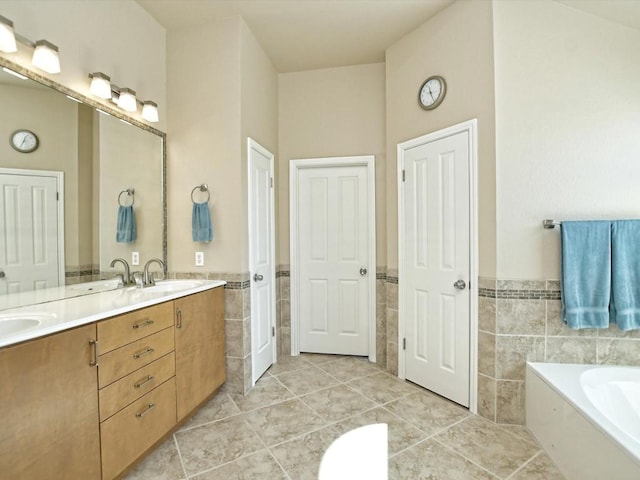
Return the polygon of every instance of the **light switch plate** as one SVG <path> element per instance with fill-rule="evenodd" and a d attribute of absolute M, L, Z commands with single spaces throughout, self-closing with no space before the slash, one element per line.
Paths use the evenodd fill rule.
<path fill-rule="evenodd" d="M 195 252 L 195 266 L 204 266 L 204 252 Z"/>
<path fill-rule="evenodd" d="M 131 263 L 134 266 L 138 266 L 140 263 L 139 252 L 134 252 L 136 251 L 132 252 Z"/>

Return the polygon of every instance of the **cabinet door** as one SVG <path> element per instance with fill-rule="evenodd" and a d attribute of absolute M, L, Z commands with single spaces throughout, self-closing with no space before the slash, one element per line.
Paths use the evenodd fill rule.
<path fill-rule="evenodd" d="M 176 360 L 177 406 L 178 422 L 183 418 L 217 389 L 225 380 L 224 304 L 224 289 L 221 287 L 175 300 L 176 314 L 175 347 Z"/>
<path fill-rule="evenodd" d="M 0 477 L 10 479 L 100 479 L 100 460 L 97 376 L 96 368 L 89 365 L 92 358 L 90 340 L 96 340 L 96 328 L 93 324 L 0 350 Z"/>

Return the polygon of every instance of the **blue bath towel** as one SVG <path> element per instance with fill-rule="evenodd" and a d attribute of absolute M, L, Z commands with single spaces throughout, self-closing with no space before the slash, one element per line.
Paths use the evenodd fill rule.
<path fill-rule="evenodd" d="M 133 206 L 129 205 L 130 206 L 119 206 L 117 220 L 117 224 L 116 241 L 119 243 L 133 243 L 137 238 L 137 234 L 135 216 Z"/>
<path fill-rule="evenodd" d="M 563 320 L 571 329 L 594 328 L 608 328 L 610 320 L 609 309 L 611 293 L 611 221 L 563 221 L 562 226 L 562 294 Z"/>
<path fill-rule="evenodd" d="M 194 242 L 210 242 L 213 238 L 213 228 L 210 217 L 210 213 L 208 203 L 204 202 L 205 203 L 193 203 L 192 216 L 192 237 Z"/>
<path fill-rule="evenodd" d="M 613 221 L 612 232 L 612 297 L 611 306 L 612 322 L 616 323 L 621 330 L 640 329 L 640 220 Z"/>

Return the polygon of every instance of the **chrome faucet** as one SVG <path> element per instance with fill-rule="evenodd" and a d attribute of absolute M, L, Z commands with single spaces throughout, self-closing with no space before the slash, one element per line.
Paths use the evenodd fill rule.
<path fill-rule="evenodd" d="M 164 277 L 166 274 L 166 270 L 165 272 L 166 267 L 164 263 L 161 259 L 157 258 L 153 258 L 146 262 L 144 266 L 143 277 L 143 286 L 151 286 L 155 285 L 155 281 L 153 277 L 153 274 L 149 272 L 149 268 L 152 263 L 157 263 L 162 269 Z"/>
<path fill-rule="evenodd" d="M 123 264 L 124 268 L 124 274 L 118 274 L 122 276 L 123 285 L 125 286 L 131 283 L 130 271 L 130 267 L 128 263 L 125 259 L 121 258 L 115 258 L 110 264 L 111 268 L 112 267 L 116 266 L 114 265 L 119 262 Z"/>

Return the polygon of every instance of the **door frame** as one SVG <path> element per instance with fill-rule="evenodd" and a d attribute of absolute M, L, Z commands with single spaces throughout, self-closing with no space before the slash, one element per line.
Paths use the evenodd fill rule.
<path fill-rule="evenodd" d="M 52 177 L 56 179 L 57 193 L 57 237 L 58 247 L 57 251 L 58 267 L 58 278 L 59 286 L 65 287 L 65 257 L 64 230 L 65 226 L 64 217 L 64 172 L 60 171 L 37 170 L 13 168 L 0 168 L 0 174 L 27 176 Z"/>
<path fill-rule="evenodd" d="M 369 353 L 368 357 L 371 362 L 376 362 L 376 237 L 375 178 L 375 155 L 365 155 L 363 156 L 327 157 L 319 158 L 297 159 L 290 160 L 289 170 L 290 244 L 290 302 L 291 336 L 291 355 L 296 356 L 300 354 L 299 334 L 299 323 L 298 284 L 299 278 L 298 239 L 298 187 L 300 170 L 312 168 L 325 168 L 353 166 L 363 166 L 367 167 L 369 215 L 368 222 L 369 227 L 368 238 L 370 246 L 368 260 L 368 266 L 370 273 L 367 277 L 368 281 L 369 307 Z"/>
<path fill-rule="evenodd" d="M 402 300 L 404 296 L 404 231 L 405 226 L 403 170 L 405 152 L 410 149 L 464 132 L 468 132 L 469 166 L 469 230 L 470 234 L 469 243 L 469 270 L 470 317 L 469 342 L 469 408 L 472 413 L 477 413 L 478 335 L 478 290 L 477 286 L 478 272 L 478 220 L 477 151 L 477 119 L 473 119 L 397 144 L 398 237 L 398 327 L 398 377 L 405 380 L 405 351 L 401 348 L 402 340 L 405 336 L 404 307 Z"/>
<path fill-rule="evenodd" d="M 248 247 L 249 267 L 250 272 L 253 267 L 253 261 L 251 251 L 251 243 L 253 240 L 253 231 L 251 223 L 252 213 L 252 203 L 248 197 L 252 194 L 250 188 L 251 182 L 250 153 L 253 148 L 269 159 L 269 166 L 271 181 L 271 185 L 269 198 L 270 206 L 269 210 L 270 214 L 271 248 L 269 253 L 270 257 L 270 275 L 272 283 L 271 302 L 271 328 L 276 329 L 276 288 L 275 265 L 275 197 L 274 192 L 275 188 L 274 183 L 274 155 L 264 147 L 250 137 L 247 137 L 247 185 L 248 231 L 249 243 Z M 272 353 L 273 363 L 277 363 L 277 335 L 272 335 Z M 255 385 L 256 380 L 253 374 L 255 370 L 255 357 L 253 354 L 253 341 L 251 342 L 252 362 L 252 385 Z M 250 277 L 250 301 L 252 301 L 253 282 Z M 254 324 L 252 314 L 251 329 L 253 338 L 253 328 Z"/>

